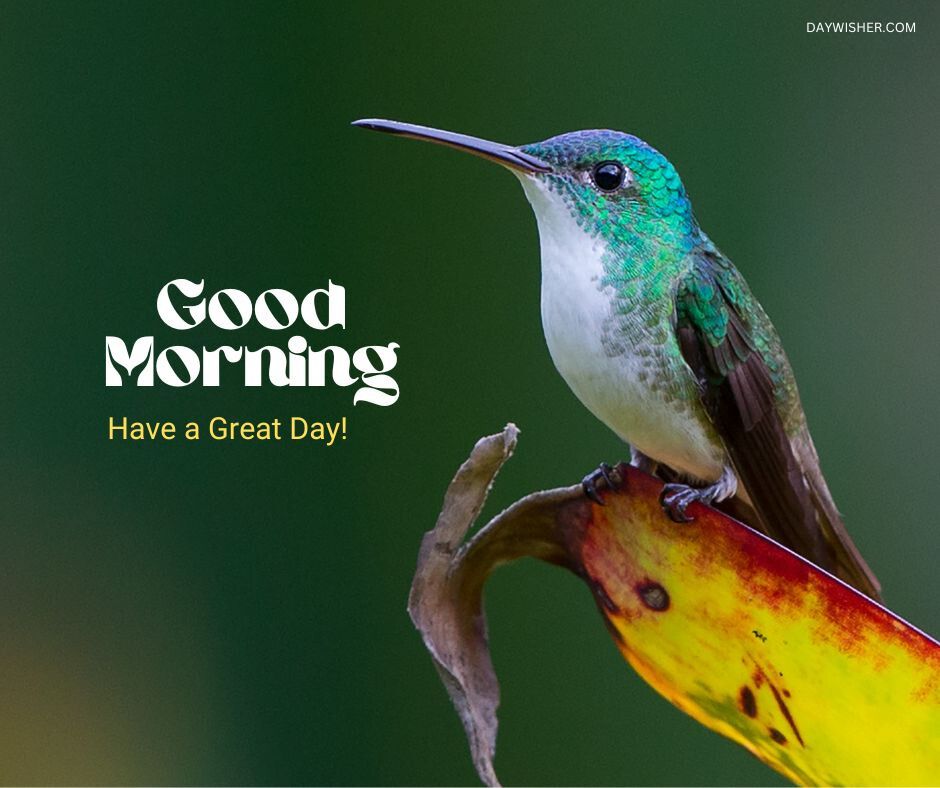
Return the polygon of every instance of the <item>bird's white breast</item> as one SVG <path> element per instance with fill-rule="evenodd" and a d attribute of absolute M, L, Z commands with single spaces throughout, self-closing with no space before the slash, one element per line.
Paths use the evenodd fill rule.
<path fill-rule="evenodd" d="M 689 402 L 663 394 L 662 387 L 649 384 L 654 376 L 670 374 L 663 360 L 663 338 L 641 320 L 617 321 L 614 314 L 615 301 L 613 287 L 603 285 L 605 241 L 591 237 L 579 227 L 561 196 L 533 177 L 520 178 L 537 218 L 541 244 L 542 271 L 541 314 L 547 345 L 556 368 L 582 403 L 624 440 L 648 456 L 698 478 L 712 480 L 721 475 L 723 453 L 699 410 Z M 617 326 L 617 348 L 610 345 L 611 326 Z"/>

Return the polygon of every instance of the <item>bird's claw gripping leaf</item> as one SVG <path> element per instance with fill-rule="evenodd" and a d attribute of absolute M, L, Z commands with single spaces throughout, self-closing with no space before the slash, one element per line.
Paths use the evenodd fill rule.
<path fill-rule="evenodd" d="M 692 502 L 700 500 L 700 491 L 688 485 L 677 483 L 669 483 L 664 486 L 660 495 L 660 503 L 665 511 L 674 522 L 682 524 L 693 522 L 694 518 L 687 514 L 687 508 Z"/>
<path fill-rule="evenodd" d="M 599 505 L 605 505 L 605 501 L 598 489 L 598 485 L 602 480 L 608 489 L 617 490 L 622 483 L 622 476 L 619 470 L 613 468 L 610 464 L 603 462 L 593 471 L 584 477 L 581 483 L 585 496 Z"/>

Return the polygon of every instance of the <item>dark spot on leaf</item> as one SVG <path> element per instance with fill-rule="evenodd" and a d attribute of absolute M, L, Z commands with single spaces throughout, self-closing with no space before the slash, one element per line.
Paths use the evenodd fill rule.
<path fill-rule="evenodd" d="M 769 728 L 769 733 L 771 737 L 776 743 L 784 746 L 787 742 L 785 735 L 775 728 Z"/>
<path fill-rule="evenodd" d="M 655 582 L 647 582 L 637 586 L 636 590 L 644 604 L 649 608 L 655 611 L 664 611 L 668 609 L 670 602 L 669 595 L 663 586 Z"/>
<path fill-rule="evenodd" d="M 742 686 L 739 695 L 739 700 L 742 711 L 748 716 L 752 718 L 756 717 L 757 713 L 757 706 L 755 697 L 749 686 Z"/>
<path fill-rule="evenodd" d="M 773 684 L 768 682 L 770 688 L 779 707 L 787 722 L 801 746 L 805 746 L 794 719 L 787 705 L 777 688 Z"/>
<path fill-rule="evenodd" d="M 756 638 L 760 639 L 763 643 L 767 641 L 767 637 L 757 630 L 755 629 L 756 630 L 752 630 L 752 632 Z"/>
<path fill-rule="evenodd" d="M 784 697 L 789 698 L 791 697 L 789 690 L 785 689 L 783 689 L 782 692 L 784 696 Z"/>

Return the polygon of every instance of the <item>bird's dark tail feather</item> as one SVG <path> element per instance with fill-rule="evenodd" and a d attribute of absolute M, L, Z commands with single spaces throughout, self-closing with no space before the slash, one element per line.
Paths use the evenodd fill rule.
<path fill-rule="evenodd" d="M 880 583 L 855 545 L 848 533 L 840 515 L 834 504 L 826 484 L 820 473 L 816 470 L 807 474 L 807 485 L 816 510 L 817 520 L 831 550 L 834 567 L 828 570 L 869 597 L 882 602 Z"/>

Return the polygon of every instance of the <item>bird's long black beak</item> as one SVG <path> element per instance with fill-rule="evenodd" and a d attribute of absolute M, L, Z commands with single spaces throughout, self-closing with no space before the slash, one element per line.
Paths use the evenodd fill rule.
<path fill-rule="evenodd" d="M 551 165 L 536 157 L 526 153 L 515 147 L 462 134 L 412 124 L 380 119 L 364 119 L 355 121 L 351 125 L 420 140 L 424 140 L 465 151 L 498 163 L 510 168 L 527 173 L 547 173 L 552 171 Z"/>

